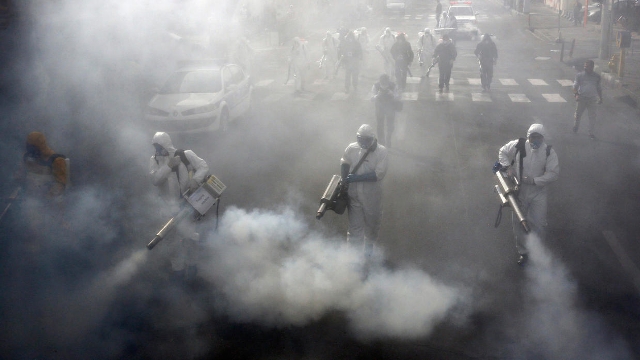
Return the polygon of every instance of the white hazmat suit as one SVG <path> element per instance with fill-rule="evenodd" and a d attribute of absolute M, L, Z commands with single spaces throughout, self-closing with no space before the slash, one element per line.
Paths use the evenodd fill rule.
<path fill-rule="evenodd" d="M 532 124 L 527 133 L 527 139 L 524 145 L 525 155 L 522 161 L 522 174 L 520 174 L 520 154 L 516 155 L 516 146 L 520 140 L 513 140 L 503 146 L 499 151 L 499 162 L 504 167 L 510 166 L 521 183 L 518 198 L 520 202 L 521 209 L 533 232 L 543 240 L 547 224 L 547 205 L 548 191 L 547 186 L 558 179 L 560 168 L 557 154 L 551 147 L 547 157 L 547 144 L 543 141 L 538 148 L 534 149 L 529 139 L 531 134 L 538 133 L 546 138 L 547 134 L 542 124 Z M 520 255 L 527 255 L 527 250 L 525 244 L 525 233 L 516 218 L 513 222 L 517 250 Z"/>
<path fill-rule="evenodd" d="M 370 256 L 375 241 L 377 241 L 382 213 L 382 183 L 387 171 L 387 159 L 388 151 L 384 146 L 377 143 L 373 129 L 370 125 L 364 124 L 359 128 L 357 135 L 373 139 L 372 149 L 354 175 L 362 177 L 368 177 L 368 179 L 356 179 L 350 183 L 348 192 L 349 198 L 348 212 L 349 220 L 349 228 L 346 240 L 356 246 L 362 246 L 366 256 Z M 341 164 L 348 164 L 351 173 L 367 150 L 361 146 L 360 142 L 354 142 L 347 147 L 341 160 Z"/>
<path fill-rule="evenodd" d="M 161 197 L 165 200 L 167 213 L 173 215 L 177 213 L 182 196 L 188 189 L 195 189 L 203 182 L 209 171 L 207 163 L 190 150 L 184 150 L 184 156 L 189 164 L 187 165 L 176 153 L 176 149 L 173 145 L 169 135 L 164 132 L 156 132 L 151 143 L 159 146 L 167 152 L 157 153 L 151 157 L 149 169 L 153 185 L 159 188 Z M 171 253 L 170 259 L 173 271 L 183 271 L 185 267 L 193 265 L 191 250 L 186 241 L 175 238 L 178 236 L 170 236 L 166 241 Z M 180 237 L 199 241 L 199 236 L 195 231 L 195 224 L 191 221 L 184 220 L 178 226 L 177 231 Z"/>
<path fill-rule="evenodd" d="M 390 51 L 392 46 L 395 42 L 395 35 L 392 33 L 390 28 L 386 28 L 383 34 L 379 40 L 378 48 L 382 55 L 385 61 L 384 66 L 385 72 L 389 77 L 393 82 L 395 78 L 395 63 L 392 56 Z"/>
<path fill-rule="evenodd" d="M 291 68 L 291 72 L 295 78 L 295 89 L 296 93 L 304 91 L 305 82 L 307 71 L 310 66 L 307 54 L 306 45 L 306 41 L 305 41 L 297 37 L 293 39 L 293 44 L 290 53 L 289 59 Z"/>

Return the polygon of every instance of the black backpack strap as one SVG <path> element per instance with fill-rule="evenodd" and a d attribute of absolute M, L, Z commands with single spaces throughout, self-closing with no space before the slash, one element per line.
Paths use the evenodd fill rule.
<path fill-rule="evenodd" d="M 546 150 L 546 157 L 549 157 L 551 151 L 552 145 L 547 145 Z"/>
<path fill-rule="evenodd" d="M 185 150 L 181 149 L 177 149 L 175 152 L 174 156 L 179 156 L 183 164 L 188 167 L 190 165 L 190 161 L 188 159 L 185 154 Z"/>
<path fill-rule="evenodd" d="M 521 180 L 523 169 L 523 158 L 526 157 L 526 152 L 525 145 L 526 139 L 524 138 L 519 138 L 517 143 L 516 146 L 516 154 L 519 154 L 519 173 L 520 179 L 519 178 L 520 182 Z M 512 160 L 512 165 L 515 160 L 516 159 Z"/>

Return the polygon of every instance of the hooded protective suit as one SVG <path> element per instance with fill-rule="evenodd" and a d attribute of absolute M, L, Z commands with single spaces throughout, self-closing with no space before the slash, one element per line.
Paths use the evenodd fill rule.
<path fill-rule="evenodd" d="M 188 167 L 181 159 L 173 171 L 170 166 L 171 160 L 176 154 L 176 149 L 173 145 L 169 135 L 163 132 L 156 132 L 151 143 L 159 145 L 166 151 L 166 155 L 156 154 L 150 158 L 150 173 L 154 185 L 160 189 L 160 194 L 168 203 L 163 215 L 172 217 L 178 210 L 178 204 L 184 192 L 201 184 L 208 174 L 209 169 L 205 161 L 198 157 L 192 150 L 185 150 L 184 154 L 189 163 Z M 197 250 L 193 242 L 180 240 L 175 235 L 169 237 L 166 241 L 172 268 L 176 272 L 182 274 L 186 267 L 193 267 Z M 195 232 L 195 225 L 193 221 L 184 220 L 177 225 L 178 237 L 194 240 L 199 240 L 199 234 Z"/>
<path fill-rule="evenodd" d="M 371 151 L 354 175 L 375 174 L 375 181 L 358 181 L 349 183 L 349 203 L 348 207 L 349 219 L 349 227 L 347 241 L 357 246 L 361 244 L 365 250 L 365 254 L 370 255 L 373 243 L 378 237 L 382 212 L 382 183 L 387 171 L 387 158 L 388 150 L 382 145 L 378 144 L 374 141 L 375 150 Z M 357 141 L 347 147 L 341 160 L 341 164 L 349 164 L 349 173 L 353 170 L 367 150 L 363 148 Z M 375 139 L 375 133 L 370 125 L 364 124 L 359 129 L 357 134 Z"/>
<path fill-rule="evenodd" d="M 520 174 L 520 155 L 516 155 L 516 146 L 519 140 L 513 140 L 503 146 L 499 151 L 499 162 L 503 167 L 511 166 L 518 179 L 531 178 L 534 184 L 521 184 L 518 197 L 521 203 L 521 208 L 533 231 L 544 239 L 547 222 L 547 200 L 548 196 L 547 185 L 557 180 L 560 172 L 558 157 L 555 151 L 552 147 L 547 157 L 547 145 L 544 141 L 537 150 L 532 147 L 528 139 L 525 143 L 525 155 L 523 159 L 522 174 Z M 524 233 L 519 225 L 514 225 L 517 251 L 522 255 L 528 253 L 524 244 Z M 532 133 L 536 133 L 548 137 L 542 124 L 532 124 L 527 133 L 527 140 Z"/>
<path fill-rule="evenodd" d="M 384 65 L 385 72 L 393 81 L 395 74 L 395 64 L 393 58 L 390 51 L 392 47 L 396 40 L 394 34 L 392 33 L 390 28 L 386 28 L 383 34 L 380 38 L 378 45 L 385 62 Z"/>
<path fill-rule="evenodd" d="M 295 74 L 295 88 L 296 92 L 302 91 L 304 90 L 306 75 L 307 77 L 307 70 L 309 67 L 309 63 L 307 53 L 306 45 L 306 41 L 303 40 L 297 37 L 294 37 L 289 59 L 293 74 Z"/>
<path fill-rule="evenodd" d="M 25 170 L 25 180 L 26 190 L 28 194 L 38 196 L 44 196 L 48 198 L 54 198 L 63 194 L 67 183 L 67 168 L 64 156 L 52 158 L 54 151 L 48 147 L 44 133 L 38 132 L 31 132 L 27 137 L 26 145 L 27 150 L 23 158 Z"/>
<path fill-rule="evenodd" d="M 177 200 L 181 199 L 183 193 L 187 191 L 191 185 L 195 185 L 194 181 L 198 184 L 202 183 L 209 170 L 208 166 L 204 160 L 200 158 L 191 150 L 185 150 L 184 154 L 189 163 L 188 167 L 182 160 L 174 171 L 169 167 L 169 162 L 170 158 L 175 156 L 176 149 L 173 145 L 169 135 L 164 132 L 156 132 L 151 143 L 161 145 L 167 152 L 169 156 L 155 155 L 150 158 L 150 175 L 152 176 L 153 184 L 161 189 L 161 195 L 167 200 Z"/>

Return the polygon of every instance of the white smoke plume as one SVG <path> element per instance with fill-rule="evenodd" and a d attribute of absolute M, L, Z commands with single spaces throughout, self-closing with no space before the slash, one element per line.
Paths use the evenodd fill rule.
<path fill-rule="evenodd" d="M 351 321 L 351 327 L 358 336 L 412 338 L 428 336 L 435 325 L 444 318 L 461 297 L 461 290 L 440 283 L 422 271 L 414 269 L 392 271 L 384 269 L 380 262 L 373 261 L 369 268 L 369 276 L 363 281 L 362 276 L 365 265 L 362 251 L 351 247 L 342 239 L 325 239 L 320 233 L 309 231 L 307 225 L 289 209 L 278 212 L 229 208 L 222 217 L 220 230 L 211 240 L 211 258 L 201 274 L 220 289 L 225 298 L 223 311 L 228 312 L 239 321 L 258 321 L 274 326 L 307 324 L 333 310 L 344 311 Z"/>
<path fill-rule="evenodd" d="M 527 305 L 527 328 L 528 332 L 526 344 L 529 351 L 539 353 L 546 359 L 633 359 L 626 343 L 607 328 L 597 315 L 581 308 L 578 302 L 577 286 L 564 265 L 547 250 L 537 236 L 533 235 L 528 238 L 528 247 L 530 251 L 530 262 L 527 266 L 526 272 L 528 280 L 526 291 L 529 298 Z"/>

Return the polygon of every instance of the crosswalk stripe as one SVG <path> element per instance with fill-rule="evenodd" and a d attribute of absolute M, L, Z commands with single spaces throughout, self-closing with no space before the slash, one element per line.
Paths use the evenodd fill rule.
<path fill-rule="evenodd" d="M 513 79 L 499 79 L 499 80 L 502 85 L 509 86 L 514 86 L 518 85 L 516 81 Z"/>
<path fill-rule="evenodd" d="M 401 95 L 401 100 L 410 101 L 414 101 L 418 99 L 419 92 L 403 92 Z"/>
<path fill-rule="evenodd" d="M 485 93 L 471 93 L 472 97 L 472 101 L 483 102 L 492 102 L 492 100 L 489 94 Z"/>
<path fill-rule="evenodd" d="M 574 82 L 573 80 L 563 79 L 557 79 L 558 83 L 562 86 L 572 86 Z"/>
<path fill-rule="evenodd" d="M 544 86 L 548 85 L 544 80 L 540 79 L 527 79 L 532 85 L 537 86 Z"/>
<path fill-rule="evenodd" d="M 530 101 L 525 94 L 508 94 L 512 102 L 530 102 Z"/>
<path fill-rule="evenodd" d="M 558 94 L 542 94 L 543 97 L 549 102 L 565 102 L 567 101 Z"/>
<path fill-rule="evenodd" d="M 407 77 L 406 83 L 411 84 L 419 84 L 421 82 L 421 78 L 419 77 Z"/>
<path fill-rule="evenodd" d="M 472 85 L 481 85 L 481 79 L 479 78 L 468 78 L 469 84 Z"/>
<path fill-rule="evenodd" d="M 454 96 L 453 93 L 441 93 L 437 92 L 436 91 L 435 96 L 436 101 L 452 101 L 454 100 Z"/>

